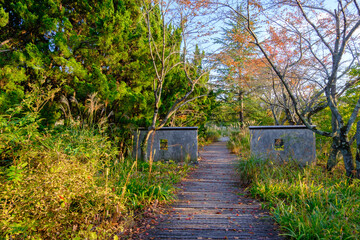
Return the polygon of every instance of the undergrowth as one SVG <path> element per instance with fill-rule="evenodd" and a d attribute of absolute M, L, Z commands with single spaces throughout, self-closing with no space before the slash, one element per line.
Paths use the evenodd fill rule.
<path fill-rule="evenodd" d="M 221 127 L 219 127 L 213 124 L 207 124 L 205 128 L 205 130 L 200 136 L 198 141 L 200 146 L 209 144 L 218 140 L 219 140 L 222 135 L 222 131 Z"/>
<path fill-rule="evenodd" d="M 231 152 L 241 157 L 244 156 L 248 156 L 250 153 L 250 136 L 248 126 L 252 123 L 248 123 L 244 125 L 246 126 L 240 126 L 240 124 L 231 124 L 231 125 L 227 127 L 227 135 L 229 136 L 229 140 L 227 143 L 227 145 Z"/>
<path fill-rule="evenodd" d="M 293 239 L 359 239 L 360 233 L 360 181 L 357 179 L 350 180 L 344 176 L 343 164 L 339 163 L 337 167 L 331 172 L 326 171 L 324 160 L 318 159 L 318 163 L 303 168 L 293 161 L 281 164 L 281 165 L 268 160 L 267 161 L 248 155 L 248 157 L 244 157 L 239 160 L 238 169 L 240 180 L 243 185 L 247 186 L 252 196 L 260 199 L 264 202 L 264 206 L 269 208 L 274 218 L 279 224 L 284 235 Z M 247 142 L 242 147 L 246 148 L 248 144 Z M 237 140 L 240 145 L 241 140 Z"/>
<path fill-rule="evenodd" d="M 141 214 L 155 202 L 167 202 L 172 200 L 175 189 L 173 185 L 185 175 L 189 168 L 186 164 L 181 166 L 172 162 L 166 163 L 157 162 L 153 163 L 151 172 L 149 162 L 141 162 L 131 158 L 123 158 L 116 146 L 99 124 L 86 125 L 60 126 L 50 130 L 38 130 L 41 123 L 37 109 L 33 109 L 28 105 L 21 105 L 14 109 L 10 109 L 9 114 L 0 118 L 0 239 L 116 239 L 120 237 L 135 225 L 136 214 Z"/>
<path fill-rule="evenodd" d="M 260 198 L 266 202 L 272 213 L 275 219 L 280 225 L 285 235 L 295 239 L 358 239 L 360 235 L 360 181 L 356 179 L 352 181 L 344 177 L 342 171 L 329 173 L 315 165 L 309 166 L 303 169 L 298 167 L 296 163 L 290 163 L 279 166 L 269 161 L 265 162 L 253 157 L 248 160 L 241 161 L 239 165 L 240 175 L 244 178 L 251 182 L 249 189 L 252 195 Z"/>
<path fill-rule="evenodd" d="M 296 162 L 291 161 L 280 164 L 267 160 L 257 158 L 250 155 L 250 138 L 248 129 L 235 125 L 228 129 L 230 138 L 228 146 L 232 152 L 237 153 L 240 157 L 238 168 L 239 177 L 242 185 L 247 187 L 251 195 L 262 200 L 263 206 L 269 209 L 274 218 L 280 226 L 283 235 L 292 239 L 359 239 L 360 233 L 360 180 L 356 179 L 350 180 L 344 176 L 344 167 L 342 162 L 338 163 L 337 167 L 330 172 L 326 170 L 326 162 L 328 154 L 330 150 L 325 143 L 318 143 L 317 149 L 318 155 L 317 163 L 306 167 L 300 167 Z"/>

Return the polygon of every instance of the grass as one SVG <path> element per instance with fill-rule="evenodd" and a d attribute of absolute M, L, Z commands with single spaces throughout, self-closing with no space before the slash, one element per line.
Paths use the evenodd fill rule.
<path fill-rule="evenodd" d="M 264 201 L 264 206 L 269 208 L 274 218 L 279 224 L 284 235 L 292 239 L 359 239 L 360 233 L 360 181 L 357 179 L 351 181 L 345 177 L 341 164 L 330 173 L 325 170 L 325 163 L 321 162 L 315 165 L 311 165 L 301 169 L 296 163 L 292 162 L 281 165 L 253 157 L 249 157 L 240 159 L 238 166 L 238 170 L 240 179 L 243 184 L 248 186 L 251 195 Z"/>
<path fill-rule="evenodd" d="M 201 131 L 199 131 L 198 142 L 199 146 L 203 146 L 211 143 L 218 140 L 223 135 L 223 131 L 222 128 L 214 124 L 207 124 L 203 130 Z"/>
<path fill-rule="evenodd" d="M 328 173 L 317 166 L 309 166 L 303 169 L 299 168 L 296 164 L 276 165 L 269 161 L 265 162 L 255 158 L 250 158 L 249 160 L 241 161 L 239 165 L 240 175 L 244 178 L 251 182 L 249 189 L 252 195 L 261 199 L 266 202 L 272 213 L 275 219 L 280 225 L 285 235 L 295 239 L 358 239 L 360 235 L 360 181 L 356 180 L 350 181 L 344 177 L 343 172 L 336 172 Z"/>
<path fill-rule="evenodd" d="M 105 125 L 94 122 L 94 118 L 87 124 L 77 124 L 66 126 L 59 126 L 51 130 L 39 131 L 40 122 L 37 111 L 28 111 L 24 113 L 21 107 L 8 116 L 0 116 L 0 239 L 113 239 L 124 238 L 136 225 L 139 218 L 155 203 L 163 203 L 171 201 L 176 190 L 174 186 L 191 169 L 187 164 L 180 165 L 170 161 L 167 163 L 153 162 L 151 172 L 149 162 L 141 162 L 129 157 L 124 158 L 116 145 L 109 137 L 104 130 Z"/>
<path fill-rule="evenodd" d="M 227 128 L 227 135 L 229 136 L 229 140 L 227 143 L 227 145 L 231 152 L 241 157 L 250 155 L 250 135 L 249 131 L 248 126 L 252 124 L 249 123 L 242 127 L 241 128 L 240 124 L 232 124 L 228 127 Z"/>
<path fill-rule="evenodd" d="M 2 167 L 0 190 L 1 194 L 0 201 L 0 239 L 23 239 L 27 238 L 44 239 L 72 239 L 108 238 L 119 232 L 124 232 L 134 225 L 135 213 L 140 214 L 145 208 L 150 206 L 154 201 L 165 202 L 171 201 L 175 190 L 174 186 L 186 173 L 189 168 L 187 165 L 181 166 L 174 163 L 154 162 L 152 173 L 149 172 L 149 162 L 137 162 L 130 158 L 126 158 L 122 161 L 117 161 L 117 151 L 106 137 L 88 130 L 64 129 L 60 132 L 43 135 L 40 134 L 30 147 L 26 147 L 26 154 L 23 152 L 10 167 Z"/>
<path fill-rule="evenodd" d="M 0 187 L 1 194 L 0 223 L 0 238 L 22 239 L 27 238 L 53 238 L 60 239 L 77 238 L 81 239 L 95 237 L 102 238 L 109 237 L 118 232 L 124 232 L 133 225 L 134 213 L 141 214 L 142 210 L 151 205 L 154 201 L 163 202 L 171 201 L 175 190 L 174 186 L 186 173 L 189 168 L 187 165 L 181 166 L 174 163 L 154 162 L 152 171 L 150 175 L 148 162 L 137 162 L 129 157 L 120 162 L 116 161 L 117 153 L 110 143 L 103 135 L 99 135 L 86 130 L 65 130 L 61 133 L 41 136 L 39 142 L 32 143 L 32 150 L 18 159 L 16 163 L 7 168 L 3 168 Z"/>

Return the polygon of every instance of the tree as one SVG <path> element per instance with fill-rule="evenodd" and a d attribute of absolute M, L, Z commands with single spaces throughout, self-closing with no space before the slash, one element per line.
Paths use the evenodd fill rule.
<path fill-rule="evenodd" d="M 155 75 L 153 79 L 153 94 L 154 98 L 153 109 L 153 113 L 150 125 L 142 143 L 142 152 L 143 158 L 147 160 L 151 156 L 147 156 L 147 149 L 150 136 L 157 130 L 165 126 L 165 125 L 173 114 L 184 105 L 200 97 L 193 94 L 196 86 L 206 74 L 208 72 L 205 71 L 199 75 L 195 72 L 188 69 L 192 66 L 187 63 L 187 44 L 186 40 L 187 34 L 186 30 L 188 18 L 195 13 L 192 11 L 185 15 L 188 3 L 176 2 L 172 1 L 168 2 L 161 0 L 159 1 L 143 1 L 143 18 L 147 27 L 148 43 L 151 58 Z M 162 104 L 162 96 L 165 84 L 168 79 L 170 73 L 180 66 L 187 82 L 185 88 L 178 91 L 176 95 L 176 99 L 171 106 L 165 113 L 163 118 L 159 120 L 159 111 Z M 161 22 L 160 28 L 154 28 L 155 22 Z M 184 45 L 182 49 L 182 55 L 180 55 L 180 43 Z M 176 6 L 176 12 L 172 7 Z M 157 39 L 160 39 L 159 44 Z"/>
<path fill-rule="evenodd" d="M 272 112 L 274 120 L 277 125 L 286 123 L 291 125 L 300 123 L 301 121 L 296 115 L 294 111 L 289 97 L 284 88 L 280 83 L 273 71 L 254 44 L 252 44 L 252 37 L 247 31 L 247 22 L 234 12 L 227 15 L 230 22 L 227 23 L 230 29 L 223 29 L 224 34 L 222 39 L 218 41 L 222 46 L 222 51 L 218 54 L 218 58 L 221 63 L 220 68 L 220 76 L 224 76 L 223 81 L 227 87 L 226 91 L 232 95 L 226 100 L 235 102 L 234 109 L 237 109 L 240 123 L 243 122 L 244 111 L 243 98 L 249 94 L 257 94 L 260 98 Z M 292 37 L 285 31 L 278 33 L 271 29 L 271 36 L 265 43 L 267 48 L 271 53 L 272 58 L 280 63 L 286 61 L 291 55 L 293 51 L 289 51 L 294 41 Z M 305 103 L 311 92 L 309 85 L 304 83 L 298 76 L 303 74 L 301 69 L 289 69 L 287 74 L 292 80 L 290 83 L 292 89 L 295 93 L 297 98 L 302 105 L 301 107 L 305 112 Z M 244 7 L 235 7 L 236 11 L 244 13 Z M 252 21 L 251 28 L 256 31 L 256 22 Z M 271 48 L 271 43 L 276 43 L 276 49 Z M 306 115 L 310 120 L 311 114 L 310 112 Z"/>
<path fill-rule="evenodd" d="M 39 1 L 20 0 L 22 1 L 6 1 L 2 3 L 2 7 L 9 16 L 9 21 L 1 26 L 1 62 L 3 89 L 9 93 L 11 86 L 25 89 L 28 82 L 39 82 L 45 85 L 62 86 L 62 94 L 71 95 L 76 92 L 78 98 L 84 100 L 89 93 L 97 91 L 103 99 L 111 102 L 120 95 L 116 90 L 116 81 L 121 82 L 123 64 L 132 65 L 128 58 L 134 51 L 127 51 L 131 48 L 139 48 L 139 43 L 136 47 L 134 43 L 138 38 L 134 34 L 133 30 L 139 16 L 139 7 L 130 1 L 107 1 L 100 3 L 93 1 Z"/>
<path fill-rule="evenodd" d="M 75 118 L 80 117 L 80 112 L 86 108 L 84 104 L 89 94 L 97 92 L 97 95 L 104 104 L 107 113 L 113 112 L 111 122 L 116 124 L 126 132 L 127 128 L 145 124 L 151 113 L 149 109 L 151 102 L 151 79 L 154 73 L 150 70 L 153 63 L 148 59 L 149 51 L 147 43 L 146 26 L 141 20 L 141 5 L 138 1 L 120 0 L 108 0 L 100 2 L 91 0 L 79 1 L 67 1 L 63 0 L 45 1 L 19 0 L 21 1 L 0 1 L 0 8 L 0 113 L 3 113 L 24 98 L 24 94 L 29 91 L 29 84 L 39 84 L 45 92 L 49 87 L 61 89 L 55 97 L 54 101 L 48 102 L 42 111 L 43 124 L 49 127 L 64 116 L 58 108 L 64 95 L 69 102 Z M 160 23 L 154 22 L 154 27 Z M 79 104 L 71 103 L 76 100 Z"/>
<path fill-rule="evenodd" d="M 235 111 L 231 115 L 236 115 L 229 121 L 239 121 L 241 126 L 244 126 L 245 116 L 245 99 L 254 94 L 259 93 L 260 86 L 264 84 L 260 76 L 261 71 L 265 66 L 255 47 L 251 43 L 251 36 L 249 35 L 244 27 L 244 20 L 236 14 L 230 14 L 228 20 L 225 24 L 226 27 L 222 28 L 222 38 L 217 39 L 215 42 L 222 45 L 220 52 L 216 54 L 216 58 L 219 63 L 218 67 L 219 79 L 218 83 L 222 91 L 220 98 L 224 100 L 225 104 Z M 237 11 L 243 11 L 241 7 L 236 7 Z"/>
<path fill-rule="evenodd" d="M 203 61 L 205 58 L 205 51 L 202 52 L 197 44 L 193 54 L 188 54 L 187 68 L 191 76 L 197 77 L 206 72 L 196 85 L 193 94 L 195 96 L 203 96 L 203 97 L 195 99 L 177 110 L 170 118 L 169 126 L 195 126 L 204 127 L 204 125 L 207 121 L 209 113 L 208 112 L 211 107 L 211 99 L 207 94 L 209 91 L 207 85 L 209 78 L 207 71 L 203 69 Z M 171 107 L 177 99 L 180 94 L 185 94 L 187 83 L 187 79 L 184 71 L 180 68 L 176 68 L 176 73 L 171 74 L 169 79 L 164 84 L 163 98 L 164 100 L 161 108 L 163 115 L 167 113 L 167 109 L 170 109 Z"/>
<path fill-rule="evenodd" d="M 289 1 L 278 1 L 266 4 L 266 1 L 247 1 L 247 11 L 245 15 L 227 4 L 224 4 L 229 7 L 247 22 L 247 30 L 253 39 L 253 43 L 259 48 L 289 96 L 293 108 L 296 114 L 307 127 L 318 134 L 332 138 L 334 153 L 341 152 L 343 156 L 346 170 L 346 175 L 350 177 L 360 177 L 360 162 L 357 162 L 357 168 L 354 167 L 354 158 L 351 152 L 349 133 L 357 117 L 360 107 L 360 97 L 352 107 L 352 112 L 349 118 L 345 119 L 339 108 L 338 99 L 345 91 L 359 81 L 359 77 L 351 78 L 348 73 L 356 62 L 358 53 L 356 46 L 359 40 L 360 12 L 359 5 L 356 0 L 348 1 L 337 0 L 337 8 L 333 11 L 326 7 L 323 1 L 319 2 L 291 0 Z M 332 131 L 330 132 L 320 130 L 312 125 L 300 108 L 300 103 L 290 85 L 291 79 L 287 75 L 290 68 L 302 68 L 306 70 L 305 75 L 299 77 L 307 82 L 313 82 L 316 89 L 307 103 L 307 109 L 316 109 L 325 105 L 318 99 L 324 97 L 326 102 L 325 106 L 330 108 L 332 115 Z M 252 29 L 251 23 L 255 13 L 261 14 L 275 27 L 269 31 L 286 31 L 293 34 L 296 53 L 289 54 L 285 61 L 277 62 L 273 57 L 270 49 L 276 50 L 275 44 L 271 44 L 272 49 L 266 48 L 270 46 Z M 301 61 L 307 58 L 316 60 L 306 64 Z M 290 16 L 290 19 L 282 19 L 281 16 Z"/>

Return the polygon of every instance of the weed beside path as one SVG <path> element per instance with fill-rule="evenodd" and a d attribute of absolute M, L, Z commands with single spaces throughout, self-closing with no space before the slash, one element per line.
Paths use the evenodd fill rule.
<path fill-rule="evenodd" d="M 250 183 L 249 189 L 252 195 L 265 201 L 286 236 L 295 239 L 359 239 L 360 233 L 360 189 L 359 180 L 355 179 L 351 181 L 344 176 L 343 171 L 338 171 L 328 172 L 319 165 L 314 165 L 301 168 L 297 165 L 291 162 L 281 165 L 255 158 L 248 159 L 240 162 L 239 169 L 240 175 L 246 183 Z"/>
<path fill-rule="evenodd" d="M 30 123 L 23 127 L 17 123 L 3 121 L 5 127 L 0 135 L 0 192 L 0 239 L 113 239 L 122 238 L 130 234 L 135 229 L 136 223 L 156 203 L 168 202 L 173 198 L 174 186 L 188 171 L 188 165 L 181 166 L 175 163 L 153 163 L 151 169 L 149 162 L 137 161 L 131 158 L 119 159 L 119 152 L 107 135 L 91 129 L 61 128 L 57 131 L 45 132 L 40 132 L 30 128 Z"/>

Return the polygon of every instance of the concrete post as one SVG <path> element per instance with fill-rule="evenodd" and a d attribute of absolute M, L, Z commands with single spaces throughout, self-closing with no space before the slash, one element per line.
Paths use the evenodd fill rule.
<path fill-rule="evenodd" d="M 173 160 L 177 162 L 183 162 L 188 160 L 193 163 L 197 163 L 198 153 L 198 127 L 164 127 L 151 134 L 147 148 L 147 153 L 149 157 L 151 153 L 154 161 L 163 160 Z M 141 157 L 141 149 L 138 143 L 142 143 L 147 131 L 146 129 L 140 129 L 138 133 L 134 133 L 134 149 L 133 154 L 134 158 Z"/>
<path fill-rule="evenodd" d="M 251 154 L 264 159 L 271 159 L 280 162 L 295 160 L 299 165 L 304 166 L 312 163 L 316 161 L 316 141 L 314 132 L 313 132 L 302 125 L 282 126 L 276 125 L 278 126 L 249 126 L 251 138 Z"/>

